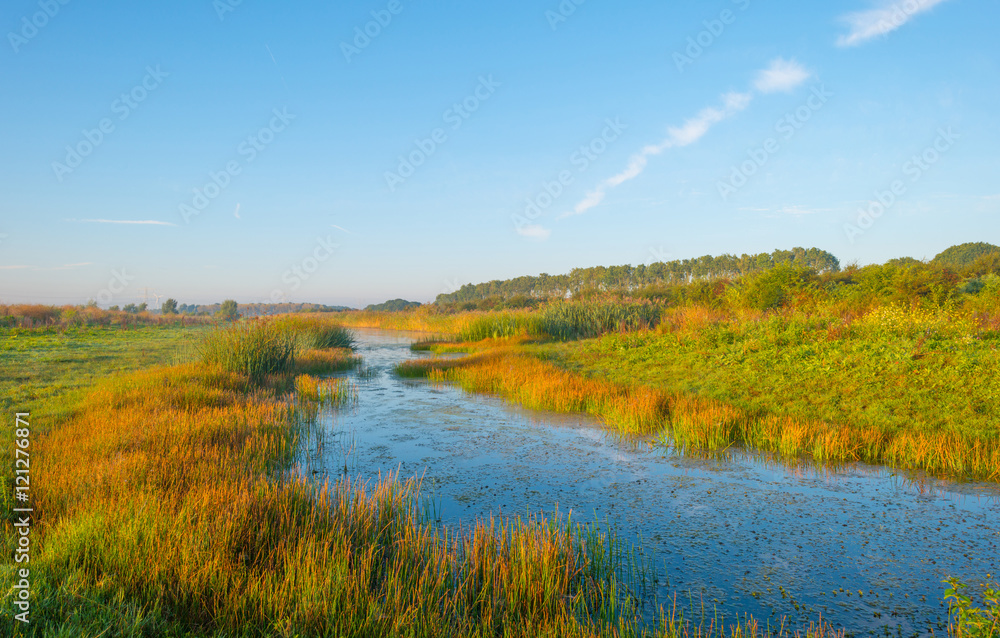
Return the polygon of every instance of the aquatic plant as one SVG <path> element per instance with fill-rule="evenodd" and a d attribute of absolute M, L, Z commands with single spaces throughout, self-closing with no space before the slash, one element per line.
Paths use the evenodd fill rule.
<path fill-rule="evenodd" d="M 267 376 L 289 370 L 294 363 L 297 345 L 295 335 L 283 329 L 273 322 L 265 320 L 252 320 L 217 329 L 206 337 L 201 347 L 202 359 L 206 364 L 228 372 L 244 374 L 258 384 Z"/>

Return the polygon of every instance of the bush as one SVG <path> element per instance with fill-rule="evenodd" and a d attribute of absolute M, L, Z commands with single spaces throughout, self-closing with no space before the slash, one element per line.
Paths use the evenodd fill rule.
<path fill-rule="evenodd" d="M 238 319 L 239 315 L 238 310 L 238 305 L 236 301 L 231 299 L 229 300 L 225 300 L 221 305 L 219 312 L 219 317 L 224 320 L 231 321 Z"/>
<path fill-rule="evenodd" d="M 805 290 L 816 280 L 816 274 L 814 270 L 782 265 L 768 271 L 746 277 L 742 285 L 738 290 L 737 297 L 740 304 L 747 308 L 764 311 L 783 306 L 788 302 L 793 294 Z"/>

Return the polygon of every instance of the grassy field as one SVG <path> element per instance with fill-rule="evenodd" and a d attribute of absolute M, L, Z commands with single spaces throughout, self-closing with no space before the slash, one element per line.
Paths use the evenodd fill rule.
<path fill-rule="evenodd" d="M 55 333 L 42 329 L 5 335 L 4 364 L 13 373 L 31 363 L 30 390 L 16 390 L 14 377 L 4 382 L 13 394 L 10 410 L 30 410 L 32 537 L 30 571 L 32 624 L 15 623 L 11 616 L 18 577 L 13 562 L 0 567 L 1 623 L 18 636 L 597 636 L 758 635 L 767 629 L 748 620 L 737 627 L 688 625 L 676 610 L 663 610 L 655 626 L 636 625 L 629 601 L 642 596 L 647 571 L 626 560 L 629 554 L 613 534 L 563 521 L 513 518 L 482 521 L 464 530 L 441 529 L 420 518 L 419 486 L 388 474 L 377 482 L 316 485 L 288 473 L 299 433 L 310 426 L 310 402 L 350 403 L 351 386 L 302 374 L 304 364 L 316 375 L 358 363 L 345 348 L 288 354 L 270 347 L 266 324 L 249 324 L 213 334 L 208 342 L 224 342 L 241 354 L 218 361 L 197 346 L 206 336 L 204 329 L 151 327 Z M 3 553 L 12 557 L 16 540 L 8 458 L 3 470 Z"/>
<path fill-rule="evenodd" d="M 621 432 L 670 435 L 678 445 L 720 450 L 735 444 L 823 462 L 866 461 L 960 478 L 1000 481 L 1000 330 L 974 315 L 889 305 L 857 316 L 798 310 L 729 312 L 700 307 L 662 309 L 655 329 L 623 329 L 594 338 L 563 341 L 528 330 L 511 339 L 452 345 L 446 349 L 469 349 L 479 352 L 468 360 L 413 363 L 401 369 L 403 374 L 453 380 L 471 390 L 497 393 L 531 407 L 595 413 Z M 554 329 L 557 334 L 589 333 L 588 322 L 560 309 L 565 325 Z M 552 322 L 543 310 L 535 324 Z M 575 314 L 602 317 L 582 307 Z"/>

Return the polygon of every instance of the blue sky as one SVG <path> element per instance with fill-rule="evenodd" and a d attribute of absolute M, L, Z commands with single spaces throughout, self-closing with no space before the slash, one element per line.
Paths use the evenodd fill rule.
<path fill-rule="evenodd" d="M 119 1 L 9 0 L 2 19 L 0 120 L 5 124 L 0 160 L 0 302 L 129 304 L 147 291 L 189 302 L 281 300 L 360 305 L 396 297 L 426 301 L 465 283 L 593 266 L 817 245 L 848 262 L 871 263 L 898 256 L 931 257 L 950 245 L 970 241 L 999 242 L 1000 48 L 995 33 L 1000 7 L 994 0 L 856 0 L 834 3 L 744 0 L 691 3 L 515 0 L 504 3 L 369 1 L 338 4 L 208 0 L 162 5 Z"/>

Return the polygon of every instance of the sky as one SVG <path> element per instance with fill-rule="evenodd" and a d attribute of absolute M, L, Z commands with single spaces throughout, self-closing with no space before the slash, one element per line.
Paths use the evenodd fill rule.
<path fill-rule="evenodd" d="M 950 245 L 973 241 L 999 243 L 1000 105 L 1000 5 L 994 0 L 847 0 L 833 3 L 745 0 L 680 3 L 592 0 L 512 0 L 502 3 L 390 0 L 343 3 L 190 0 L 174 3 L 7 0 L 0 21 L 0 118 L 3 128 L 0 168 L 0 302 L 116 305 L 172 297 L 183 303 L 292 301 L 361 306 L 395 297 L 427 302 L 464 284 L 599 265 L 628 264 L 816 246 L 849 263 L 878 263 L 896 257 L 930 258 Z"/>

